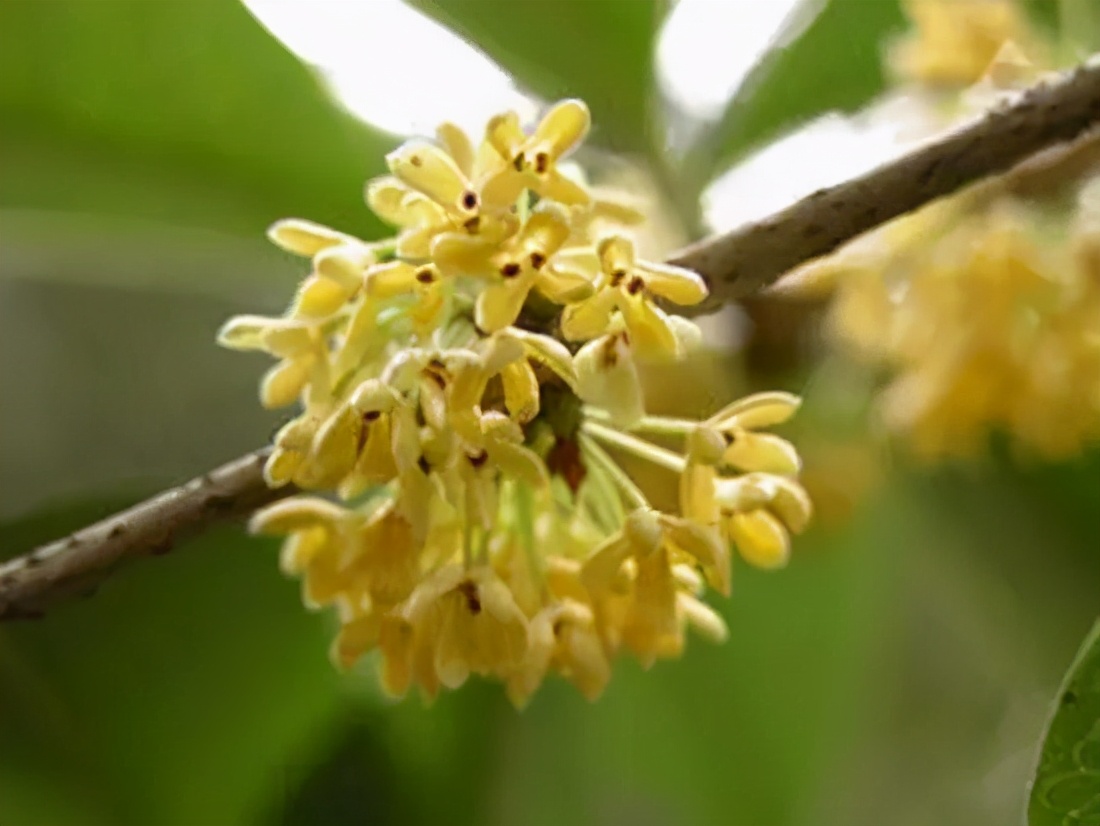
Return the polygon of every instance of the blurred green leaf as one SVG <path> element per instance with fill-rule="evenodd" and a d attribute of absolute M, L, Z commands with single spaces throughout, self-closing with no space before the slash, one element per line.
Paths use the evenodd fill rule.
<path fill-rule="evenodd" d="M 140 562 L 109 579 L 92 598 L 59 606 L 38 622 L 3 626 L 0 638 L 0 822 L 22 826 L 82 824 L 237 824 L 250 822 L 306 770 L 301 754 L 313 755 L 308 744 L 336 720 L 339 681 L 326 656 L 328 634 L 320 618 L 308 615 L 300 605 L 296 586 L 278 574 L 275 546 L 224 528 L 158 559 Z M 3 527 L 6 549 L 23 549 L 104 514 L 108 508 L 85 507 Z"/>
<path fill-rule="evenodd" d="M 0 5 L 0 207 L 110 213 L 259 235 L 270 221 L 288 215 L 301 215 L 367 235 L 379 226 L 361 202 L 362 179 L 382 169 L 382 155 L 393 143 L 337 109 L 308 70 L 253 19 L 238 0 L 207 0 L 201 3 L 133 2 L 126 0 L 8 0 Z"/>
<path fill-rule="evenodd" d="M 501 822 L 537 825 L 621 823 L 729 824 L 733 826 L 770 826 L 821 821 L 803 818 L 817 803 L 868 698 L 866 680 L 898 581 L 891 573 L 897 558 L 886 552 L 900 512 L 879 502 L 848 532 L 800 537 L 790 569 L 773 575 L 738 566 L 733 595 L 723 608 L 730 628 L 730 641 L 718 647 L 693 638 L 682 661 L 659 663 L 648 673 L 627 662 L 620 663 L 606 695 L 592 707 L 571 687 L 552 680 L 519 718 L 505 722 L 498 790 L 504 806 Z"/>
<path fill-rule="evenodd" d="M 716 126 L 693 151 L 694 177 L 704 183 L 714 172 L 750 150 L 816 116 L 831 110 L 855 111 L 886 88 L 881 54 L 885 39 L 905 26 L 898 0 L 805 0 L 776 41 L 782 45 L 769 52 L 750 74 Z"/>
<path fill-rule="evenodd" d="M 1028 809 L 1029 826 L 1095 826 L 1100 823 L 1100 623 L 1098 621 L 1084 641 L 1060 688 L 1053 717 L 1043 743 L 1040 761 L 1032 789 Z"/>
<path fill-rule="evenodd" d="M 484 51 L 512 74 L 520 85 L 549 100 L 570 97 L 582 97 L 592 110 L 597 138 L 621 150 L 648 150 L 650 143 L 650 115 L 655 35 L 666 4 L 659 0 L 502 0 L 409 0 L 410 4 L 449 27 Z"/>

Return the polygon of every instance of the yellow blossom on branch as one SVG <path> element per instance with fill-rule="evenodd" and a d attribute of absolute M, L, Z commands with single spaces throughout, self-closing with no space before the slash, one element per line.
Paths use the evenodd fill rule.
<path fill-rule="evenodd" d="M 218 338 L 228 348 L 265 351 L 280 360 L 262 383 L 261 400 L 272 408 L 299 403 L 301 409 L 276 435 L 264 476 L 272 487 L 292 483 L 310 492 L 270 505 L 253 516 L 253 531 L 284 538 L 282 568 L 301 580 L 307 606 L 335 609 L 340 625 L 330 656 L 341 669 L 376 651 L 384 690 L 399 696 L 416 686 L 428 698 L 476 676 L 501 681 L 515 704 L 525 704 L 548 674 L 560 674 L 593 700 L 607 687 L 616 657 L 628 652 L 645 664 L 682 654 L 689 630 L 715 642 L 727 636 L 723 620 L 704 600 L 708 590 L 729 594 L 733 546 L 752 564 L 773 568 L 788 558 L 788 533 L 804 528 L 810 505 L 796 478 L 800 463 L 789 442 L 759 431 L 785 420 L 798 405 L 795 397 L 768 393 L 726 408 L 705 422 L 648 417 L 638 372 L 639 361 L 680 359 L 700 340 L 698 328 L 656 304 L 692 305 L 706 298 L 705 283 L 692 271 L 638 260 L 626 228 L 642 216 L 558 167 L 589 130 L 588 110 L 579 100 L 555 104 L 529 134 L 512 112 L 492 119 L 479 146 L 454 125 L 440 126 L 436 142 L 411 140 L 386 157 L 392 175 L 367 183 L 366 202 L 397 231 L 395 237 L 369 243 L 302 220 L 279 221 L 269 232 L 276 244 L 312 260 L 313 270 L 282 318 L 243 316 L 227 321 Z M 686 479 L 681 513 L 658 512 L 610 454 L 629 452 Z M 656 446 L 630 431 L 680 436 L 684 453 Z M 718 449 L 698 451 L 710 439 Z"/>

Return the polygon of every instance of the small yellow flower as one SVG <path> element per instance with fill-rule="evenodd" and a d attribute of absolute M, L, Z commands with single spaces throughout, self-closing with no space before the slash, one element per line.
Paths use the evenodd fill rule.
<path fill-rule="evenodd" d="M 530 622 L 530 650 L 521 667 L 507 677 L 508 696 L 516 706 L 524 706 L 550 671 L 557 671 L 573 683 L 588 700 L 594 701 L 602 694 L 611 678 L 611 664 L 599 635 L 595 617 L 591 609 L 582 602 L 565 599 L 540 610 Z"/>
<path fill-rule="evenodd" d="M 534 191 L 541 197 L 568 205 L 589 203 L 590 196 L 584 188 L 561 173 L 557 166 L 558 161 L 568 155 L 584 138 L 590 127 L 590 116 L 587 106 L 579 100 L 566 100 L 557 104 L 547 112 L 530 136 L 523 135 L 517 114 L 510 112 L 490 119 L 485 138 L 505 160 L 505 164 L 485 181 L 483 191 L 484 202 L 500 207 L 511 207 L 525 188 Z"/>
<path fill-rule="evenodd" d="M 501 244 L 488 239 L 452 234 L 439 235 L 432 244 L 431 257 L 447 275 L 480 277 L 490 282 L 478 296 L 475 318 L 478 327 L 487 332 L 495 332 L 515 323 L 533 287 L 558 304 L 585 298 L 592 290 L 590 281 L 581 274 L 557 272 L 546 265 L 562 246 L 570 234 L 569 215 L 564 209 L 551 203 L 542 203 L 537 206 L 518 234 Z"/>
<path fill-rule="evenodd" d="M 768 393 L 730 406 L 703 423 L 647 417 L 636 360 L 680 358 L 702 335 L 690 321 L 666 314 L 654 301 L 695 304 L 706 294 L 705 283 L 690 271 L 635 260 L 632 242 L 619 234 L 596 240 L 605 224 L 633 224 L 638 213 L 566 175 L 560 164 L 588 130 L 588 111 L 578 100 L 553 106 L 529 136 L 512 113 L 493 119 L 479 148 L 453 124 L 440 126 L 436 144 L 411 140 L 387 157 L 392 175 L 369 183 L 367 203 L 397 230 L 396 238 L 370 243 L 300 220 L 278 222 L 269 233 L 281 247 L 312 259 L 312 269 L 283 318 L 239 316 L 222 327 L 219 342 L 233 349 L 265 351 L 280 360 L 264 381 L 261 398 L 269 407 L 300 401 L 302 411 L 278 431 L 264 474 L 270 486 L 291 484 L 343 501 L 300 494 L 257 512 L 252 530 L 283 537 L 282 568 L 300 579 L 307 605 L 334 607 L 340 625 L 329 654 L 342 670 L 375 651 L 383 690 L 400 697 L 415 685 L 427 699 L 475 674 L 503 682 L 513 703 L 523 705 L 550 674 L 558 674 L 592 700 L 606 689 L 615 658 L 628 651 L 645 664 L 682 654 L 689 628 L 716 642 L 725 638 L 724 622 L 703 600 L 707 589 L 729 592 L 731 536 L 745 556 L 767 566 L 784 554 L 766 519 L 798 531 L 810 508 L 793 477 L 800 463 L 789 442 L 756 430 L 781 422 L 798 406 L 795 397 Z M 688 485 L 681 514 L 657 512 L 603 446 L 626 450 L 694 481 Z M 686 437 L 684 457 L 614 427 L 647 427 Z M 550 330 L 583 344 L 575 353 Z"/>
<path fill-rule="evenodd" d="M 328 383 L 328 362 L 321 329 L 317 324 L 291 319 L 274 319 L 257 316 L 237 316 L 229 321 L 218 332 L 218 343 L 231 349 L 247 351 L 255 350 L 267 352 L 281 359 L 263 378 L 260 393 L 261 403 L 268 408 L 278 408 L 292 404 L 310 384 L 320 387 Z"/>
<path fill-rule="evenodd" d="M 675 358 L 681 351 L 675 330 L 667 315 L 653 304 L 653 297 L 659 297 L 680 305 L 697 304 L 707 296 L 707 286 L 697 274 L 682 268 L 636 260 L 633 242 L 624 236 L 608 236 L 597 245 L 599 271 L 596 276 L 595 293 L 590 297 L 567 306 L 562 315 L 562 333 L 571 340 L 588 340 L 600 335 L 610 327 L 613 311 L 618 310 L 629 333 L 633 350 L 644 358 Z M 559 267 L 560 271 L 569 272 L 564 261 Z"/>
<path fill-rule="evenodd" d="M 434 666 L 442 684 L 453 689 L 464 683 L 470 674 L 503 676 L 521 664 L 528 648 L 528 621 L 516 604 L 509 590 L 489 568 L 464 569 L 459 565 L 442 567 L 417 587 L 401 610 L 401 616 L 409 622 L 414 631 L 434 640 Z"/>
<path fill-rule="evenodd" d="M 640 377 L 627 336 L 623 333 L 612 333 L 593 340 L 584 345 L 575 356 L 574 362 L 578 381 L 578 393 L 584 401 L 608 411 L 614 422 L 627 428 L 644 417 L 645 407 Z"/>

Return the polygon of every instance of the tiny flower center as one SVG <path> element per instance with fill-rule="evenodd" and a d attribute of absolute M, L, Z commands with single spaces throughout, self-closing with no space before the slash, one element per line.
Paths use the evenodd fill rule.
<path fill-rule="evenodd" d="M 422 284 L 430 284 L 435 281 L 435 277 L 434 273 L 430 267 L 424 267 L 417 271 L 415 275 L 416 281 Z"/>
<path fill-rule="evenodd" d="M 521 268 L 520 264 L 513 262 L 508 262 L 501 267 L 500 270 L 501 275 L 506 278 L 513 278 L 519 275 Z"/>
<path fill-rule="evenodd" d="M 543 151 L 544 152 L 538 152 L 535 157 L 535 170 L 537 174 L 542 175 L 548 171 L 549 165 L 549 154 Z"/>
<path fill-rule="evenodd" d="M 612 271 L 610 285 L 613 287 L 619 287 L 626 278 L 628 274 L 626 270 L 620 269 Z"/>
<path fill-rule="evenodd" d="M 461 201 L 464 208 L 469 211 L 472 211 L 478 207 L 478 199 L 477 194 L 471 191 L 466 191 L 463 195 Z"/>
<path fill-rule="evenodd" d="M 541 251 L 533 251 L 530 255 L 530 262 L 533 269 L 538 270 L 546 263 L 547 258 Z"/>
<path fill-rule="evenodd" d="M 471 614 L 475 616 L 481 612 L 482 607 L 476 584 L 468 580 L 461 582 L 457 587 L 457 591 L 465 598 L 467 608 Z"/>
<path fill-rule="evenodd" d="M 626 289 L 628 293 L 632 295 L 636 295 L 644 289 L 645 285 L 644 280 L 640 277 L 636 276 L 628 282 Z"/>

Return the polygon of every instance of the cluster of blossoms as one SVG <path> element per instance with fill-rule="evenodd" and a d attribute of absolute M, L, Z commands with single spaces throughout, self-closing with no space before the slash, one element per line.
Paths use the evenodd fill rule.
<path fill-rule="evenodd" d="M 1071 162 L 1066 186 L 1051 185 L 1060 176 L 1056 167 L 1037 170 L 1047 190 L 1017 186 L 1012 177 L 971 190 L 908 215 L 851 244 L 835 256 L 807 266 L 796 277 L 809 284 L 820 279 L 837 284 L 830 322 L 833 335 L 863 359 L 886 368 L 892 377 L 880 400 L 884 423 L 904 436 L 916 455 L 928 459 L 975 454 L 984 448 L 990 431 L 1003 431 L 1021 451 L 1052 459 L 1072 455 L 1100 433 L 1100 262 L 1096 257 L 1098 220 L 1087 164 L 1079 156 Z M 928 132 L 936 132 L 1041 76 L 1041 68 L 1024 56 L 1051 52 L 1012 0 L 958 3 L 953 0 L 913 0 L 906 5 L 917 28 L 893 50 L 893 64 L 906 97 L 927 101 Z"/>
<path fill-rule="evenodd" d="M 789 442 L 760 430 L 789 419 L 799 400 L 782 392 L 749 396 L 700 421 L 646 415 L 638 368 L 647 361 L 680 359 L 698 341 L 698 328 L 656 304 L 694 305 L 706 296 L 705 283 L 691 271 L 639 260 L 624 227 L 642 216 L 585 186 L 563 161 L 589 130 L 589 112 L 579 100 L 555 104 L 529 134 L 513 112 L 492 118 L 478 147 L 457 126 L 443 124 L 435 142 L 410 141 L 386 157 L 392 175 L 368 183 L 365 199 L 375 213 L 398 230 L 395 238 L 370 243 L 299 219 L 277 222 L 268 234 L 281 248 L 312 259 L 312 269 L 284 317 L 238 316 L 225 324 L 218 338 L 228 348 L 265 351 L 280 360 L 262 380 L 261 401 L 269 408 L 301 403 L 301 412 L 278 431 L 265 472 L 268 482 L 322 493 L 287 498 L 255 514 L 256 532 L 284 537 L 282 568 L 302 579 L 306 604 L 335 607 L 341 624 L 331 655 L 344 668 L 370 650 L 380 651 L 382 686 L 396 696 L 415 684 L 427 696 L 460 685 L 473 673 L 501 680 L 517 705 L 526 701 L 550 671 L 562 674 L 591 699 L 603 692 L 615 655 L 628 650 L 645 664 L 681 653 L 689 626 L 716 640 L 725 637 L 724 621 L 700 599 L 707 588 L 728 593 L 733 545 L 748 562 L 771 569 L 787 562 L 790 539 L 810 518 L 810 501 L 796 480 L 800 460 Z M 680 513 L 658 512 L 607 449 L 643 458 L 680 476 Z M 638 433 L 680 438 L 682 453 L 658 446 Z"/>

